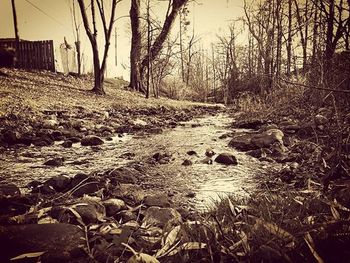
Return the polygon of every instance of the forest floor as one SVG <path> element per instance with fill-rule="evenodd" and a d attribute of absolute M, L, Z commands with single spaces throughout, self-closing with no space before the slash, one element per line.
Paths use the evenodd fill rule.
<path fill-rule="evenodd" d="M 300 99 L 293 105 L 283 101 L 263 107 L 237 105 L 236 109 L 227 109 L 223 106 L 165 99 L 145 99 L 142 95 L 125 89 L 126 82 L 121 80 L 106 80 L 106 96 L 100 96 L 90 93 L 91 79 L 68 76 L 46 72 L 27 72 L 19 70 L 1 69 L 0 82 L 0 115 L 1 131 L 0 161 L 3 169 L 0 175 L 0 243 L 8 245 L 0 257 L 4 262 L 17 256 L 19 261 L 42 258 L 43 262 L 126 262 L 165 262 L 349 262 L 350 225 L 349 145 L 349 117 L 333 105 L 326 107 L 311 107 Z M 235 176 L 245 183 L 245 177 L 254 176 L 253 192 L 224 199 L 213 210 L 201 213 L 187 203 L 198 197 L 198 192 L 190 188 L 194 185 L 186 175 L 201 177 L 206 174 L 218 174 L 208 185 L 215 191 L 214 181 L 224 174 L 229 174 L 220 186 L 232 184 Z M 96 164 L 93 170 L 88 169 L 89 163 L 101 158 L 109 161 Z M 194 144 L 185 144 L 192 139 Z M 79 167 L 70 170 L 66 167 Z M 221 160 L 216 159 L 223 153 Z"/>

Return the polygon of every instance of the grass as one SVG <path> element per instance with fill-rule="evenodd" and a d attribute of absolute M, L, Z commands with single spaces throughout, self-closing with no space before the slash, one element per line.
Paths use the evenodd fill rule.
<path fill-rule="evenodd" d="M 134 110 L 164 107 L 176 109 L 182 109 L 204 104 L 189 102 L 191 101 L 180 101 L 164 98 L 154 99 L 156 98 L 145 99 L 143 94 L 125 89 L 128 83 L 120 79 L 107 79 L 105 82 L 105 88 L 107 95 L 101 96 L 88 91 L 92 89 L 93 82 L 92 78 L 87 76 L 79 78 L 46 71 L 34 71 L 30 72 L 22 70 L 0 68 L 1 71 L 9 76 L 0 76 L 0 117 L 10 113 L 17 113 L 26 112 L 30 110 L 36 112 L 44 109 L 57 110 L 70 110 L 83 107 L 92 111 L 99 111 L 113 109 Z"/>

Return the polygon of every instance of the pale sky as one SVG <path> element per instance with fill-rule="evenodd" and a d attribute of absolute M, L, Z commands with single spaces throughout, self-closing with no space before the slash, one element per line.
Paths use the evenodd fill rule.
<path fill-rule="evenodd" d="M 19 35 L 21 39 L 28 40 L 53 40 L 56 50 L 63 41 L 65 36 L 68 42 L 74 45 L 74 40 L 72 22 L 69 5 L 70 6 L 73 0 L 15 0 L 17 11 Z M 203 45 L 216 39 L 216 35 L 223 33 L 231 21 L 239 17 L 243 16 L 243 0 L 197 0 L 197 4 L 190 4 L 190 19 L 197 35 L 201 37 L 203 41 Z M 130 46 L 130 37 L 128 27 L 128 18 L 121 18 L 115 23 L 118 33 L 118 46 L 117 50 L 118 58 L 118 64 L 116 68 L 115 63 L 114 32 L 112 37 L 107 70 L 108 76 L 122 76 L 128 80 L 128 70 Z M 14 37 L 13 22 L 11 4 L 11 0 L 0 0 L 0 38 L 10 38 Z M 130 4 L 130 0 L 123 0 L 117 7 L 116 17 L 128 15 Z M 82 50 L 86 56 L 91 57 L 90 44 L 86 42 L 85 32 L 82 27 L 82 36 L 83 46 Z M 153 8 L 153 13 L 159 15 L 160 18 L 164 17 L 164 7 L 156 5 Z M 91 71 L 90 61 L 86 61 L 86 69 Z M 56 60 L 60 61 L 60 53 L 56 51 L 55 56 Z M 173 30 L 176 31 L 178 27 L 176 25 Z M 100 36 L 102 36 L 102 31 L 100 30 Z M 34 5 L 40 9 L 35 8 Z"/>

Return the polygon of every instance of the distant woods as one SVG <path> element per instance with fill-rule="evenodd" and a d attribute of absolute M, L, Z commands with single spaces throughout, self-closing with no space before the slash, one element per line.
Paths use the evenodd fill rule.
<path fill-rule="evenodd" d="M 146 97 L 164 95 L 172 98 L 229 103 L 242 94 L 251 93 L 266 95 L 284 82 L 296 77 L 303 77 L 303 85 L 314 87 L 340 89 L 348 89 L 350 60 L 349 42 L 350 28 L 350 0 L 258 0 L 245 0 L 241 17 L 232 21 L 226 30 L 221 31 L 211 43 L 207 43 L 202 36 L 197 35 L 193 23 L 196 19 L 192 11 L 198 3 L 197 1 L 181 0 L 158 1 L 154 0 L 130 0 L 131 49 L 130 54 L 130 88 L 145 93 Z M 115 11 L 120 0 L 91 0 L 89 5 L 85 5 L 86 1 L 78 0 L 85 31 L 90 41 L 93 53 L 95 83 L 93 91 L 104 94 L 103 82 L 111 33 L 115 19 Z M 102 24 L 105 45 L 101 56 L 96 41 L 97 34 L 96 20 L 97 14 Z M 153 12 L 156 6 L 167 4 L 163 14 Z"/>

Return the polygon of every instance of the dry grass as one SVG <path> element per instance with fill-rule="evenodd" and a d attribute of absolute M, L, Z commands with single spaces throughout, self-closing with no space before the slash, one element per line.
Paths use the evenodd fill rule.
<path fill-rule="evenodd" d="M 38 71 L 29 72 L 22 70 L 8 69 L 2 68 L 1 71 L 9 76 L 0 76 L 0 116 L 6 114 L 13 112 L 21 112 L 30 110 L 39 111 L 44 109 L 69 110 L 78 107 L 83 107 L 91 110 L 98 111 L 112 109 L 138 109 L 163 107 L 176 108 L 181 109 L 204 104 L 195 103 L 187 101 L 180 101 L 163 98 L 157 99 L 151 98 L 146 100 L 143 95 L 126 89 L 127 82 L 119 79 L 109 79 L 105 81 L 105 88 L 107 95 L 104 96 L 96 95 L 89 91 L 92 88 L 93 82 L 91 77 L 86 77 L 78 78 L 45 71 L 37 72 Z"/>

